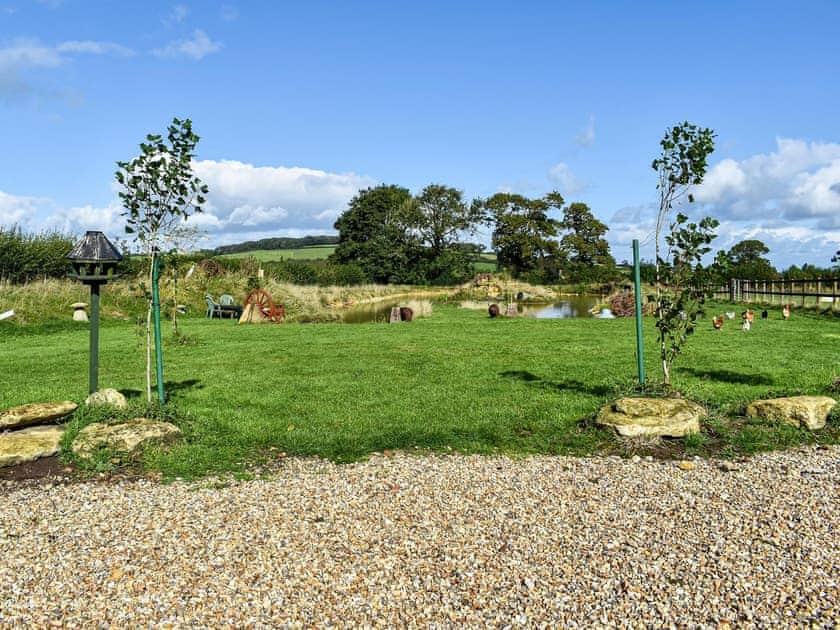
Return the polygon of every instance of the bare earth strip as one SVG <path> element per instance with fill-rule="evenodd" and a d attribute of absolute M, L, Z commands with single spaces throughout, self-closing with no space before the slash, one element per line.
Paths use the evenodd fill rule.
<path fill-rule="evenodd" d="M 538 457 L 518 460 L 473 456 L 376 456 L 367 462 L 340 466 L 313 460 L 283 460 L 270 479 L 230 483 L 198 482 L 163 485 L 147 481 L 111 483 L 2 483 L 0 496 L 0 626 L 190 627 L 365 626 L 480 627 L 491 626 L 643 626 L 673 624 L 705 627 L 832 626 L 840 615 L 840 448 L 812 448 L 762 455 L 725 472 L 716 462 L 697 462 L 694 470 L 680 470 L 673 462 Z"/>

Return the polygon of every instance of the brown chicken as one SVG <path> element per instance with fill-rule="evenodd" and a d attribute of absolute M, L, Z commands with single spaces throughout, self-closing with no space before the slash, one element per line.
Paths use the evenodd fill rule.
<path fill-rule="evenodd" d="M 721 313 L 721 315 L 714 317 L 713 317 L 712 321 L 713 325 L 716 330 L 721 330 L 724 322 L 724 317 Z"/>
<path fill-rule="evenodd" d="M 790 305 L 787 304 L 783 306 L 782 311 L 782 316 L 784 320 L 785 320 L 789 319 L 790 315 Z"/>

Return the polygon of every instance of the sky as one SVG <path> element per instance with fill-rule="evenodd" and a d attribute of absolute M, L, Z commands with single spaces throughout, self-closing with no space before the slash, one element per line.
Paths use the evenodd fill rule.
<path fill-rule="evenodd" d="M 584 201 L 609 228 L 607 236 L 616 260 L 631 259 L 631 239 L 642 240 L 642 258 L 653 259 L 653 230 L 657 207 L 656 174 L 650 167 L 666 129 L 685 120 L 716 131 L 716 146 L 705 181 L 682 211 L 695 218 L 708 215 L 721 221 L 714 249 L 726 249 L 743 239 L 759 239 L 770 247 L 769 259 L 779 268 L 808 263 L 826 267 L 840 246 L 840 5 L 834 0 L 687 3 L 634 0 L 607 2 L 299 2 L 271 1 L 136 2 L 81 0 L 0 0 L 0 226 L 36 231 L 56 229 L 76 234 L 95 228 L 122 238 L 124 225 L 114 175 L 117 161 L 130 161 L 147 133 L 164 133 L 173 117 L 190 118 L 200 139 L 193 169 L 211 189 L 205 213 L 195 219 L 206 247 L 266 237 L 334 233 L 333 223 L 358 190 L 381 183 L 403 185 L 415 193 L 431 182 L 455 186 L 470 200 L 503 191 L 538 197 L 557 189 L 567 201 Z M 489 243 L 489 230 L 483 228 L 474 239 Z"/>

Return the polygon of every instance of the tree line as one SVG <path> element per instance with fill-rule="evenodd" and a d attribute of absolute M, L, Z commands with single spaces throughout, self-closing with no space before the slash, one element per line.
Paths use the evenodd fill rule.
<path fill-rule="evenodd" d="M 338 243 L 338 237 L 333 235 L 316 235 L 300 237 L 275 237 L 219 246 L 206 252 L 208 255 L 215 256 L 247 252 L 257 250 L 294 249 L 322 245 L 334 245 Z"/>
<path fill-rule="evenodd" d="M 371 282 L 418 284 L 457 284 L 474 276 L 473 264 L 484 249 L 468 240 L 483 228 L 491 230 L 491 245 L 498 265 L 516 277 L 540 284 L 599 282 L 616 278 L 619 274 L 605 238 L 608 227 L 595 218 L 586 204 L 577 202 L 568 205 L 557 191 L 540 198 L 530 198 L 519 194 L 501 193 L 467 202 L 461 190 L 440 184 L 430 184 L 414 197 L 405 186 L 383 184 L 359 191 L 333 226 L 339 233 L 337 248 L 330 258 L 337 264 L 357 264 Z"/>

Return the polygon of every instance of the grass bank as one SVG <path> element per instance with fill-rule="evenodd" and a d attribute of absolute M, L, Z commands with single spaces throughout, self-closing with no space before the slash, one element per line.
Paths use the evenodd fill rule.
<path fill-rule="evenodd" d="M 804 313 L 785 323 L 775 311 L 746 334 L 733 324 L 718 332 L 702 325 L 674 370 L 674 382 L 683 394 L 706 405 L 712 414 L 702 434 L 686 442 L 625 442 L 589 422 L 603 403 L 632 389 L 635 370 L 633 319 L 569 319 L 565 320 L 489 319 L 485 313 L 438 304 L 432 316 L 407 324 L 238 325 L 234 322 L 196 318 L 181 320 L 186 342 L 165 347 L 166 387 L 171 403 L 166 413 L 178 419 L 187 439 L 168 451 L 149 451 L 143 465 L 175 477 L 240 469 L 266 455 L 317 455 L 344 462 L 386 449 L 573 454 L 651 452 L 669 455 L 713 454 L 734 455 L 816 441 L 837 442 L 840 436 L 837 413 L 827 429 L 816 433 L 744 422 L 740 416 L 750 400 L 771 396 L 827 393 L 838 372 L 838 321 Z M 87 386 L 87 327 L 70 322 L 46 327 L 15 327 L 0 321 L 0 364 L 4 376 L 0 408 L 41 400 L 84 399 Z M 100 384 L 122 390 L 142 411 L 143 364 L 142 339 L 132 324 L 108 319 L 101 330 Z M 653 320 L 646 319 L 646 365 L 651 380 L 657 378 Z M 77 427 L 89 420 L 80 416 Z"/>

